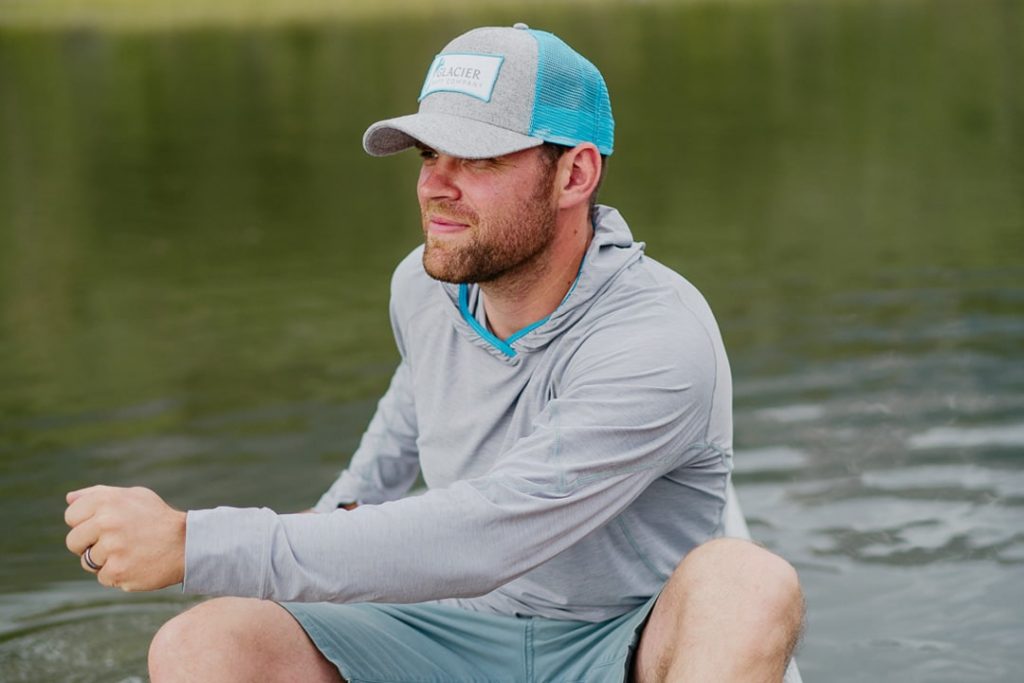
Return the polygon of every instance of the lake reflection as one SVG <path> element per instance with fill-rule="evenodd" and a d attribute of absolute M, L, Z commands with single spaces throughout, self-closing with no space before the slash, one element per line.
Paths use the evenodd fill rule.
<path fill-rule="evenodd" d="M 933 2 L 650 4 L 624 10 L 551 7 L 519 14 L 480 9 L 479 15 L 246 30 L 198 29 L 145 33 L 3 31 L 0 44 L 0 509 L 8 523 L 0 574 L 0 681 L 143 681 L 146 644 L 159 624 L 186 603 L 172 590 L 149 596 L 125 596 L 93 587 L 63 548 L 63 492 L 94 481 L 151 485 L 176 506 L 267 505 L 288 512 L 312 503 L 351 453 L 396 360 L 385 311 L 391 267 L 418 242 L 414 154 L 380 161 L 363 156 L 359 141 L 366 124 L 412 110 L 427 63 L 445 40 L 474 25 L 522 20 L 560 34 L 602 68 L 612 94 L 618 138 L 602 200 L 619 207 L 652 255 L 684 273 L 705 292 L 719 317 L 736 380 L 737 485 L 754 534 L 800 569 L 809 604 L 809 629 L 800 659 L 805 681 L 1011 681 L 1019 677 L 1024 539 L 1024 125 L 1024 4 L 1010 0 Z"/>

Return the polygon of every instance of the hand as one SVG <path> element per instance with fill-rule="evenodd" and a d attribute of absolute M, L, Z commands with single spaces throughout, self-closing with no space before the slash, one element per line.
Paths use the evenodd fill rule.
<path fill-rule="evenodd" d="M 154 590 L 182 582 L 184 577 L 185 537 L 186 513 L 172 508 L 151 490 L 140 487 L 128 488 L 95 486 L 67 493 L 65 521 L 72 528 L 66 538 L 66 545 L 71 552 L 81 557 L 88 547 L 92 561 L 99 566 L 99 571 L 89 568 L 82 557 L 82 568 L 96 575 L 102 585 L 129 591 Z"/>

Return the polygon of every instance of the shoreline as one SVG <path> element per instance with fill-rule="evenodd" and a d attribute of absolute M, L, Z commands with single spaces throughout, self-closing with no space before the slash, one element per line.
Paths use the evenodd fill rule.
<path fill-rule="evenodd" d="M 342 4 L 328 0 L 224 0 L 214 3 L 202 0 L 186 0 L 176 3 L 159 0 L 0 0 L 0 30 L 89 30 L 140 33 L 202 28 L 245 29 L 279 26 L 283 24 L 312 25 L 327 22 L 357 22 L 394 18 L 400 20 L 434 17 L 457 12 L 469 16 L 508 12 L 527 18 L 539 12 L 543 15 L 552 9 L 592 8 L 596 5 L 622 9 L 623 4 L 608 0 L 510 0 L 445 0 L 439 3 L 428 3 L 421 0 L 390 0 L 386 3 L 369 0 L 350 0 Z M 785 4 L 807 0 L 634 0 L 625 5 L 639 8 L 720 5 Z M 836 4 L 858 2 L 862 0 L 826 0 Z M 914 3 L 928 0 L 902 0 Z"/>

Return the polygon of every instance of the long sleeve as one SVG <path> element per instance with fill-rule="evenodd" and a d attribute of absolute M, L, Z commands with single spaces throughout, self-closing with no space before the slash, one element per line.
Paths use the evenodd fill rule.
<path fill-rule="evenodd" d="M 406 602 L 484 594 L 542 564 L 601 528 L 633 502 L 659 476 L 690 464 L 700 468 L 709 451 L 708 427 L 716 378 L 714 353 L 699 333 L 682 340 L 672 328 L 636 341 L 612 330 L 574 355 L 559 396 L 553 397 L 536 417 L 530 433 L 517 440 L 485 474 L 410 498 L 323 515 L 278 515 L 269 510 L 221 508 L 188 513 L 186 592 L 303 601 L 373 601 Z"/>

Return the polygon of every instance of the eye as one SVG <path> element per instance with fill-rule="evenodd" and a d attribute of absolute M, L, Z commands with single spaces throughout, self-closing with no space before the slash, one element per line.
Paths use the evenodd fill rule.
<path fill-rule="evenodd" d="M 432 161 L 437 159 L 437 153 L 433 150 L 429 148 L 424 147 L 420 147 L 419 152 L 420 158 L 425 161 Z"/>
<path fill-rule="evenodd" d="M 481 170 L 495 169 L 504 166 L 504 160 L 500 157 L 489 157 L 491 158 L 471 159 L 464 161 L 469 167 Z"/>

